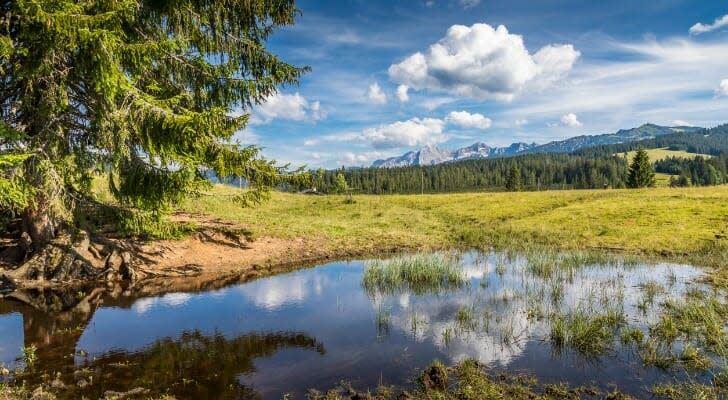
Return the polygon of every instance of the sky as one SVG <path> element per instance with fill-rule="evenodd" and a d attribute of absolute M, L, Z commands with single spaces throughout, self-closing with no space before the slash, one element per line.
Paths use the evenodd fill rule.
<path fill-rule="evenodd" d="M 367 166 L 374 161 L 431 145 L 451 150 L 480 141 L 492 146 L 505 146 L 515 142 L 545 143 L 579 135 L 609 133 L 647 123 L 711 127 L 728 122 L 728 2 L 721 0 L 602 0 L 597 2 L 578 0 L 298 0 L 297 5 L 301 12 L 296 24 L 276 31 L 267 43 L 270 50 L 290 63 L 312 67 L 297 86 L 283 87 L 279 93 L 251 110 L 251 123 L 235 137 L 242 143 L 263 147 L 263 156 L 294 167 L 325 168 Z"/>

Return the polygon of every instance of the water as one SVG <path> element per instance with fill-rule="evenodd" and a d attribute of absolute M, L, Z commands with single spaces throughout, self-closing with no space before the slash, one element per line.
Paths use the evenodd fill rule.
<path fill-rule="evenodd" d="M 98 398 L 107 390 L 125 391 L 138 386 L 151 389 L 153 393 L 170 393 L 179 398 L 249 398 L 280 399 L 285 394 L 302 399 L 309 388 L 326 390 L 345 380 L 361 390 L 382 384 L 409 385 L 413 376 L 436 358 L 451 364 L 472 357 L 487 365 L 495 373 L 527 373 L 544 382 L 567 382 L 572 385 L 593 384 L 605 389 L 615 388 L 642 397 L 654 383 L 682 379 L 682 373 L 643 365 L 634 348 L 616 343 L 605 354 L 588 355 L 569 348 L 558 349 L 551 344 L 549 315 L 577 310 L 618 309 L 626 315 L 628 325 L 644 330 L 659 317 L 660 304 L 670 297 L 679 298 L 689 288 L 707 288 L 696 282 L 703 274 L 701 270 L 685 265 L 592 265 L 560 270 L 548 276 L 527 267 L 526 259 L 495 254 L 466 253 L 460 257 L 467 284 L 452 292 L 426 295 L 366 293 L 361 284 L 364 262 L 338 262 L 245 283 L 226 282 L 168 282 L 154 287 L 83 289 L 70 293 L 32 292 L 46 304 L 73 304 L 62 313 L 45 313 L 10 300 L 0 300 L 0 363 L 10 367 L 23 367 L 21 347 L 33 345 L 37 347 L 31 381 L 44 373 L 61 378 L 69 387 L 64 396 Z M 648 305 L 645 299 L 645 283 L 653 282 L 664 288 Z M 82 378 L 91 384 L 82 390 L 73 383 Z"/>

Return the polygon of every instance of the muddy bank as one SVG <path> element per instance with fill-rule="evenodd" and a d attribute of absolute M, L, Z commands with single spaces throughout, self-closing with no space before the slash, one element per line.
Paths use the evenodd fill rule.
<path fill-rule="evenodd" d="M 60 288 L 64 287 L 122 285 L 144 290 L 166 285 L 173 287 L 181 285 L 194 287 L 200 281 L 226 281 L 232 278 L 237 282 L 305 267 L 321 261 L 352 258 L 376 254 L 384 254 L 405 251 L 409 249 L 373 243 L 372 247 L 365 250 L 338 249 L 319 239 L 262 237 L 254 240 L 242 234 L 233 234 L 228 230 L 220 229 L 220 225 L 199 230 L 182 239 L 145 241 L 134 239 L 112 239 L 80 233 L 73 237 L 69 235 L 58 237 L 48 249 L 43 250 L 28 260 L 12 261 L 12 257 L 17 254 L 17 243 L 0 248 L 0 297 L 21 297 L 15 292 L 21 289 Z M 143 295 L 156 295 L 153 290 Z"/>

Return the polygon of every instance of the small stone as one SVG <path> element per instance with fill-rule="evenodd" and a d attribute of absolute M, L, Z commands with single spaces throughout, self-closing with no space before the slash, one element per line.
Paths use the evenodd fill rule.
<path fill-rule="evenodd" d="M 30 400 L 55 400 L 56 398 L 53 394 L 49 392 L 44 390 L 42 386 L 39 386 L 31 393 Z"/>
<path fill-rule="evenodd" d="M 50 383 L 51 388 L 59 390 L 65 389 L 66 385 L 60 379 L 56 378 Z"/>

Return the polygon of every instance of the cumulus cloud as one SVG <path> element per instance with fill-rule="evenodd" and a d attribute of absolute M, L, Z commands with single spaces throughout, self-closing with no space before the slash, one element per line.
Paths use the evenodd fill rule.
<path fill-rule="evenodd" d="M 370 163 L 385 156 L 383 153 L 376 151 L 369 152 L 357 153 L 349 152 L 345 153 L 337 162 L 339 164 L 349 165 L 366 163 Z"/>
<path fill-rule="evenodd" d="M 528 120 L 526 119 L 518 119 L 516 120 L 515 121 L 515 125 L 519 127 L 528 124 Z"/>
<path fill-rule="evenodd" d="M 468 9 L 477 6 L 479 3 L 480 5 L 480 0 L 459 0 L 459 4 L 465 9 Z"/>
<path fill-rule="evenodd" d="M 574 113 L 570 113 L 562 116 L 560 120 L 563 125 L 571 127 L 579 127 L 583 125 L 578 119 L 576 115 Z"/>
<path fill-rule="evenodd" d="M 396 94 L 400 102 L 407 102 L 409 101 L 408 90 L 409 88 L 405 85 L 399 85 L 396 91 Z"/>
<path fill-rule="evenodd" d="M 716 19 L 712 24 L 695 23 L 689 30 L 690 35 L 698 35 L 704 33 L 710 32 L 721 28 L 728 25 L 728 14 Z"/>
<path fill-rule="evenodd" d="M 387 97 L 385 93 L 381 89 L 377 82 L 374 82 L 369 88 L 368 97 L 371 103 L 376 104 L 387 104 Z"/>
<path fill-rule="evenodd" d="M 718 89 L 716 91 L 716 95 L 719 96 L 728 96 L 728 79 L 723 79 L 720 84 Z"/>
<path fill-rule="evenodd" d="M 509 33 L 506 27 L 502 25 L 494 28 L 487 24 L 474 24 L 473 26 L 453 25 L 448 31 L 445 37 L 431 46 L 425 53 L 419 52 L 411 55 L 398 64 L 391 65 L 388 71 L 391 79 L 417 90 L 428 89 L 447 92 L 468 97 L 509 101 L 528 87 L 543 89 L 564 76 L 570 71 L 581 54 L 571 45 L 549 45 L 542 48 L 533 55 L 527 50 L 521 36 Z"/>
<path fill-rule="evenodd" d="M 378 149 L 393 148 L 403 146 L 410 146 L 431 145 L 444 142 L 447 138 L 443 132 L 445 127 L 445 123 L 442 119 L 426 118 L 423 119 L 415 118 L 405 121 L 398 121 L 391 124 L 385 124 L 375 128 L 370 128 L 363 131 L 361 137 L 365 140 L 371 143 L 373 147 Z"/>
<path fill-rule="evenodd" d="M 298 93 L 292 94 L 283 94 L 279 93 L 270 97 L 263 103 L 255 107 L 252 116 L 251 123 L 256 124 L 265 124 L 269 123 L 275 119 L 281 119 L 299 121 L 317 121 L 325 118 L 326 114 L 321 110 L 321 106 L 319 101 L 310 102 Z"/>
<path fill-rule="evenodd" d="M 446 122 L 460 127 L 466 129 L 489 129 L 492 125 L 492 120 L 479 113 L 470 114 L 466 111 L 457 112 L 453 111 L 445 118 Z"/>

